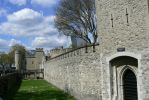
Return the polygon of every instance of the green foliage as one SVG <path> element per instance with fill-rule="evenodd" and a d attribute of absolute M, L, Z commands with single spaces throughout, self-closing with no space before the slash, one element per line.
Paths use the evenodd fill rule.
<path fill-rule="evenodd" d="M 0 57 L 0 64 L 3 68 L 3 70 L 6 65 L 10 65 L 10 67 L 13 63 L 13 57 L 11 55 L 7 54 L 1 54 Z"/>
<path fill-rule="evenodd" d="M 11 68 L 12 64 L 14 64 L 15 55 L 15 51 L 18 50 L 20 52 L 21 56 L 21 64 L 24 65 L 24 62 L 22 62 L 26 60 L 24 60 L 25 58 L 25 53 L 26 51 L 24 46 L 17 44 L 13 46 L 12 46 L 9 53 L 8 54 L 4 53 L 6 54 L 1 54 L 0 57 L 0 64 L 3 68 L 4 70 L 6 65 L 7 67 L 9 65 Z"/>
<path fill-rule="evenodd" d="M 43 80 L 24 80 L 22 83 L 21 87 L 17 94 L 16 95 L 14 100 L 77 100 L 75 99 L 71 96 L 66 93 L 65 93 L 59 89 Z"/>
<path fill-rule="evenodd" d="M 16 50 L 20 52 L 23 58 L 24 56 L 25 58 L 25 54 L 26 50 L 24 46 L 19 44 L 16 44 L 12 46 L 10 50 L 10 53 L 13 57 L 14 55 Z"/>

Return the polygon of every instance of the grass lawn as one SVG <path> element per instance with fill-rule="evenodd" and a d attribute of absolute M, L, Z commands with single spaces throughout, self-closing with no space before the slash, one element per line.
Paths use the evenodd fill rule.
<path fill-rule="evenodd" d="M 54 86 L 43 80 L 23 80 L 21 86 L 14 99 L 15 100 L 77 100 L 75 99 L 71 96 L 65 93 L 59 89 Z"/>

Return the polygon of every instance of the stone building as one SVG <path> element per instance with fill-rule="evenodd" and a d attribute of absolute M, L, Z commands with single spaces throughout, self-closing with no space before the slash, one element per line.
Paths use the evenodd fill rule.
<path fill-rule="evenodd" d="M 36 50 L 30 50 L 26 52 L 26 69 L 28 70 L 32 70 L 41 69 L 40 66 L 41 63 L 42 65 L 42 62 L 45 56 L 44 57 L 44 53 L 43 48 L 36 48 Z"/>
<path fill-rule="evenodd" d="M 44 53 L 43 48 L 36 48 L 36 50 L 30 50 L 26 51 L 26 71 L 28 74 L 32 74 L 35 78 L 38 77 L 42 76 L 39 74 L 42 74 L 43 66 L 42 65 L 45 59 L 45 57 Z"/>
<path fill-rule="evenodd" d="M 21 61 L 21 57 L 19 56 L 21 56 L 20 52 L 16 50 L 15 53 L 15 66 L 16 70 L 17 70 L 23 73 L 24 74 L 24 78 L 40 78 L 38 77 L 42 78 L 44 77 L 43 74 L 43 69 L 44 71 L 43 65 L 45 61 L 45 55 L 43 49 L 44 48 L 36 48 L 36 50 L 27 50 L 25 56 L 25 60 L 22 60 L 26 63 L 23 64 L 23 68 L 20 63 Z"/>
<path fill-rule="evenodd" d="M 98 33 L 101 39 L 101 46 L 100 44 L 101 50 L 101 54 L 100 52 L 101 57 L 102 77 L 103 75 L 102 86 L 102 96 L 103 100 L 149 100 L 149 83 L 148 85 L 149 79 L 149 71 L 148 67 L 149 63 L 149 9 L 148 0 L 96 0 L 98 29 Z"/>
<path fill-rule="evenodd" d="M 149 5 L 148 0 L 96 0 L 97 25 L 97 29 L 100 45 L 97 45 L 94 53 L 92 47 L 76 49 L 76 50 L 69 52 L 64 55 L 58 57 L 50 60 L 46 62 L 44 66 L 45 70 L 44 71 L 45 79 L 60 88 L 70 93 L 74 96 L 79 100 L 149 100 Z"/>

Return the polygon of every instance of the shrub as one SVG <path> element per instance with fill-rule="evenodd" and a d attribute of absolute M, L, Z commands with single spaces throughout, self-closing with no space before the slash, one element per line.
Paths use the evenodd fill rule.
<path fill-rule="evenodd" d="M 15 95 L 21 84 L 22 80 L 22 75 L 18 73 L 10 73 L 12 74 L 8 74 L 4 76 L 0 77 L 0 97 L 4 99 L 2 100 L 13 100 L 13 98 Z"/>

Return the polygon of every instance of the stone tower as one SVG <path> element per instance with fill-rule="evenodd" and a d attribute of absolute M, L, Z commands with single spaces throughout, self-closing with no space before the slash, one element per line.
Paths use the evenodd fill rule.
<path fill-rule="evenodd" d="M 35 59 L 36 59 L 35 62 L 36 66 L 35 64 L 36 69 L 40 69 L 40 65 L 42 64 L 42 60 L 44 56 L 43 48 L 36 48 Z"/>
<path fill-rule="evenodd" d="M 102 70 L 102 80 L 102 100 L 149 100 L 149 91 L 148 93 L 149 87 L 149 52 L 149 9 L 148 0 L 96 0 L 97 23 L 98 30 L 98 34 L 100 38 L 100 50 L 101 54 L 100 54 Z M 128 85 L 132 83 L 134 84 L 130 85 Z"/>
<path fill-rule="evenodd" d="M 15 64 L 16 70 L 20 70 L 20 54 L 18 50 L 16 50 L 15 53 Z"/>

